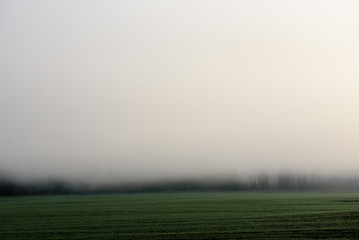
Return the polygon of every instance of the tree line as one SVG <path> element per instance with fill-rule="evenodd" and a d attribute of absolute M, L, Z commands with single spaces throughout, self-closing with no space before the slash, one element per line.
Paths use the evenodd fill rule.
<path fill-rule="evenodd" d="M 44 195 L 65 194 L 95 194 L 118 193 L 162 192 L 212 191 L 284 191 L 317 190 L 359 190 L 359 178 L 341 177 L 323 177 L 312 175 L 304 175 L 284 173 L 273 175 L 263 173 L 244 177 L 235 175 L 230 176 L 174 179 L 165 179 L 147 182 L 134 182 L 124 183 L 120 182 L 108 184 L 98 184 L 98 185 L 82 183 L 72 183 L 65 180 L 50 180 L 38 182 L 29 182 L 19 181 L 9 178 L 0 178 L 0 196 Z"/>

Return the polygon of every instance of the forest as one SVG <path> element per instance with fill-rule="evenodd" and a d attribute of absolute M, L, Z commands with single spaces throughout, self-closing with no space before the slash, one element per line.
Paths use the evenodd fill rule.
<path fill-rule="evenodd" d="M 62 179 L 50 179 L 38 181 L 29 181 L 19 180 L 13 177 L 5 176 L 0 176 L 0 196 L 42 195 L 81 194 L 132 193 L 159 192 L 171 192 L 232 191 L 306 191 L 329 190 L 359 190 L 359 178 L 357 177 L 306 175 L 287 173 L 281 173 L 276 175 L 270 174 L 262 173 L 241 177 L 240 175 L 214 176 L 191 178 L 165 179 L 146 181 L 111 181 L 111 183 L 101 183 L 95 184 L 84 181 L 79 182 L 69 181 Z"/>

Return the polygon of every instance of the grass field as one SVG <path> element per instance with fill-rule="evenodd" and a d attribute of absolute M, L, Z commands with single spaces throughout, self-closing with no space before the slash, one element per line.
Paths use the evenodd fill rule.
<path fill-rule="evenodd" d="M 320 193 L 187 193 L 153 194 L 64 196 L 5 197 L 0 198 L 0 239 L 359 239 L 359 193 L 347 192 L 324 192 Z"/>

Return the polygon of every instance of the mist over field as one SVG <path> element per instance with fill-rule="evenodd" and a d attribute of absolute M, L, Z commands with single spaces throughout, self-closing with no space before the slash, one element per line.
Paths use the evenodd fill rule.
<path fill-rule="evenodd" d="M 359 173 L 359 109 L 359 3 L 355 1 L 308 1 L 261 0 L 247 1 L 158 1 L 0 1 L 0 175 L 27 181 L 39 181 L 45 179 L 61 179 L 94 183 L 149 181 L 205 178 L 219 176 L 238 176 L 244 179 L 266 173 L 269 177 L 284 173 L 325 176 L 353 177 Z"/>

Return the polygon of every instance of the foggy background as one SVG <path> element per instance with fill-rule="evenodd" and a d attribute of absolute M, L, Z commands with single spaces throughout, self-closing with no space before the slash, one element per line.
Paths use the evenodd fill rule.
<path fill-rule="evenodd" d="M 359 5 L 357 1 L 302 1 L 204 1 L 139 1 L 0 1 L 0 171 L 24 178 L 62 177 L 98 181 L 113 179 L 123 180 L 136 179 L 144 180 L 165 177 L 199 176 L 209 174 L 236 174 L 286 171 L 327 174 L 359 174 L 359 112 Z"/>

